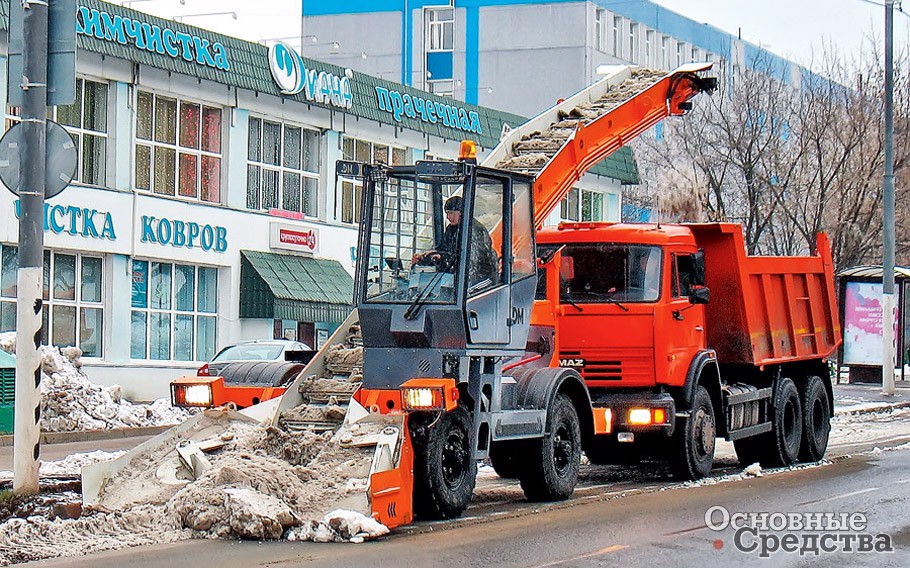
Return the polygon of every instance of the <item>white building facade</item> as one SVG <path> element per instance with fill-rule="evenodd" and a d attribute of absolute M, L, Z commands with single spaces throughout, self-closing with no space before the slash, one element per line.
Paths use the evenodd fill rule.
<path fill-rule="evenodd" d="M 243 339 L 292 337 L 318 348 L 351 309 L 361 189 L 355 183 L 336 179 L 333 166 L 338 159 L 406 164 L 429 157 L 455 158 L 460 139 L 473 138 L 484 152 L 496 144 L 504 125 L 520 125 L 522 117 L 448 99 L 296 55 L 95 0 L 82 0 L 78 6 L 77 101 L 50 114 L 70 132 L 80 154 L 75 179 L 61 194 L 48 200 L 45 209 L 45 342 L 56 345 L 76 345 L 83 350 L 85 367 L 94 382 L 123 385 L 125 395 L 141 401 L 166 395 L 169 380 L 192 373 L 222 347 Z M 618 221 L 621 184 L 638 180 L 631 152 L 625 151 L 600 166 L 600 175 L 587 175 L 576 191 L 574 216 L 591 216 L 592 206 Z M 11 192 L 3 190 L 0 203 L 0 331 L 15 329 L 18 200 Z M 0 102 L 6 110 L 6 130 L 18 122 L 18 108 L 7 105 L 6 42 L 0 43 Z M 7 6 L 0 6 L 0 28 L 8 30 Z"/>

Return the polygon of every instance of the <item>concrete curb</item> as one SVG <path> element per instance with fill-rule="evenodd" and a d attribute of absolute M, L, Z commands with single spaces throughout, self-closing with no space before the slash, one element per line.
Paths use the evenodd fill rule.
<path fill-rule="evenodd" d="M 125 428 L 68 432 L 42 432 L 40 440 L 40 444 L 57 444 L 88 441 L 138 437 L 143 436 L 153 436 L 171 428 L 176 425 L 166 425 L 164 426 L 153 426 L 147 427 Z M 0 436 L 0 447 L 12 446 L 14 437 L 10 435 Z"/>
<path fill-rule="evenodd" d="M 898 409 L 910 407 L 910 401 L 904 401 L 892 403 L 883 402 L 874 406 L 863 406 L 859 408 L 851 410 L 851 406 L 858 406 L 856 405 L 851 405 L 841 408 L 835 407 L 835 416 L 845 416 L 867 414 L 872 413 L 892 411 Z"/>

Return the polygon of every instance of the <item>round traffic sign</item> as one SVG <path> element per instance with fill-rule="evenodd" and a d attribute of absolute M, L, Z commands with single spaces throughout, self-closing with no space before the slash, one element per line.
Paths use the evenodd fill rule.
<path fill-rule="evenodd" d="M 78 153 L 72 137 L 61 125 L 51 120 L 46 120 L 46 160 L 45 197 L 50 198 L 55 196 L 68 186 L 75 175 L 78 158 Z M 20 176 L 20 153 L 24 128 L 21 123 L 17 123 L 0 138 L 0 180 L 14 195 L 19 195 Z"/>

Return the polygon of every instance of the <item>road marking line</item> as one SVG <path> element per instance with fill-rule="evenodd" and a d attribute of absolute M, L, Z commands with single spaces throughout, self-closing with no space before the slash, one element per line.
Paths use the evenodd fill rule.
<path fill-rule="evenodd" d="M 594 557 L 624 549 L 629 547 L 626 545 L 613 545 L 594 552 L 582 555 L 551 562 L 550 563 L 542 564 L 532 567 L 534 568 L 547 568 L 570 562 Z"/>
<path fill-rule="evenodd" d="M 873 487 L 860 490 L 819 500 L 815 500 L 797 504 L 797 506 L 804 506 L 804 505 L 821 503 L 850 497 L 863 494 L 870 492 L 879 490 L 879 487 Z"/>

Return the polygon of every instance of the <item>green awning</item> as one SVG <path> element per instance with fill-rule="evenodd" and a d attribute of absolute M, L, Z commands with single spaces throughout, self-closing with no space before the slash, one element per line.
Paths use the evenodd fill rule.
<path fill-rule="evenodd" d="M 353 279 L 339 262 L 333 260 L 255 251 L 241 251 L 240 318 L 261 318 L 333 323 L 341 323 L 353 309 Z"/>

